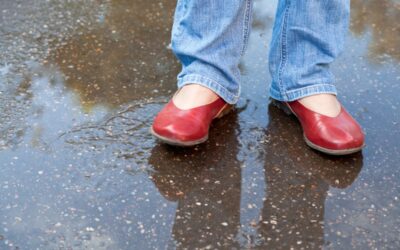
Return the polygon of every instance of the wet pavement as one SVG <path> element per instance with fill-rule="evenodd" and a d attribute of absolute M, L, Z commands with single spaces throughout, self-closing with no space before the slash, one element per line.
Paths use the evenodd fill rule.
<path fill-rule="evenodd" d="M 269 104 L 267 88 L 271 80 L 267 68 L 267 55 L 276 1 L 255 0 L 254 24 L 249 46 L 240 66 L 243 74 L 242 96 L 234 112 L 213 124 L 209 142 L 191 149 L 180 149 L 159 144 L 148 132 L 152 119 L 175 90 L 175 78 L 180 66 L 168 48 L 174 1 L 114 0 L 68 1 L 54 0 L 46 1 L 0 0 L 0 249 L 337 249 L 400 249 L 400 97 L 400 2 L 396 0 L 352 0 L 352 23 L 345 52 L 332 67 L 336 76 L 340 99 L 365 129 L 367 147 L 360 153 L 345 157 L 328 157 L 306 147 L 297 121 Z"/>

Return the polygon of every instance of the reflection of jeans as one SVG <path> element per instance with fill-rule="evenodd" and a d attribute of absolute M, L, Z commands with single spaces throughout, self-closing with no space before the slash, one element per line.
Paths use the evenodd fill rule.
<path fill-rule="evenodd" d="M 269 55 L 269 67 L 272 78 L 270 93 L 272 98 L 283 101 L 295 100 L 310 95 L 318 93 L 329 93 L 336 94 L 333 77 L 329 69 L 329 65 L 338 55 L 342 48 L 349 21 L 350 0 L 280 0 L 278 6 Z M 183 65 L 182 70 L 178 77 L 178 87 L 191 83 L 197 83 L 210 88 L 228 102 L 233 104 L 237 101 L 240 93 L 240 72 L 238 67 L 240 58 L 245 49 L 250 31 L 252 0 L 178 0 L 172 33 L 172 49 Z"/>

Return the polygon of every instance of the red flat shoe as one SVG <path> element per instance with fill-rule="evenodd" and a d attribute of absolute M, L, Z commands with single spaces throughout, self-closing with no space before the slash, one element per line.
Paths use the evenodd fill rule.
<path fill-rule="evenodd" d="M 297 117 L 301 124 L 305 141 L 307 145 L 314 149 L 327 154 L 336 155 L 345 155 L 354 153 L 360 151 L 364 146 L 365 137 L 361 127 L 353 117 L 347 112 L 343 106 L 341 106 L 341 112 L 335 117 L 331 117 L 317 113 L 305 107 L 298 101 L 293 101 L 291 102 L 285 102 L 286 105 L 293 114 Z"/>
<path fill-rule="evenodd" d="M 219 98 L 211 103 L 193 108 L 192 109 L 182 110 L 175 105 L 172 99 L 167 104 L 157 115 L 150 130 L 153 135 L 162 141 L 168 144 L 180 146 L 193 146 L 205 142 L 208 138 L 208 133 L 212 120 L 219 118 L 228 113 L 232 106 L 219 97 Z"/>

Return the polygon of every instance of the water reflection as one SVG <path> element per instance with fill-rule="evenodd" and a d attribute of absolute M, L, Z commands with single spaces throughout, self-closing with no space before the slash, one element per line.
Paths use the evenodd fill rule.
<path fill-rule="evenodd" d="M 176 76 L 179 70 L 179 65 L 171 52 L 167 47 L 170 40 L 170 31 L 175 2 L 164 0 L 157 3 L 151 3 L 141 0 L 125 1 L 110 1 L 104 21 L 66 41 L 63 46 L 59 46 L 49 57 L 49 61 L 55 61 L 66 77 L 66 86 L 80 94 L 82 104 L 89 107 L 96 104 L 111 106 L 119 105 L 142 98 L 168 94 L 175 88 Z M 400 60 L 400 53 L 398 44 L 400 44 L 399 26 L 396 21 L 400 19 L 400 8 L 397 2 L 389 0 L 354 0 L 352 4 L 352 23 L 351 30 L 357 35 L 361 35 L 371 30 L 371 41 L 369 45 L 369 54 L 372 59 L 377 60 L 383 56 L 389 56 Z M 275 5 L 262 1 L 256 1 L 255 4 L 264 7 L 263 11 L 256 10 L 254 14 L 253 26 L 256 30 L 268 27 L 273 21 L 271 17 Z"/>
<path fill-rule="evenodd" d="M 344 88 L 344 94 L 349 96 L 360 108 L 357 112 L 369 133 L 370 145 L 364 152 L 368 158 L 368 166 L 351 194 L 342 195 L 329 189 L 350 187 L 363 166 L 363 158 L 360 154 L 345 158 L 327 158 L 305 147 L 298 124 L 273 107 L 269 107 L 270 124 L 264 132 L 263 127 L 267 120 L 264 110 L 266 98 L 259 93 L 264 86 L 256 82 L 264 82 L 262 74 L 266 64 L 254 53 L 245 61 L 249 72 L 253 72 L 244 85 L 250 104 L 240 115 L 240 127 L 235 113 L 217 122 L 212 130 L 209 142 L 195 149 L 179 150 L 155 144 L 147 129 L 155 115 L 166 101 L 163 97 L 144 102 L 145 97 L 162 96 L 175 88 L 175 78 L 178 68 L 171 53 L 165 48 L 169 40 L 169 30 L 174 2 L 110 1 L 105 19 L 87 26 L 55 51 L 50 57 L 59 66 L 46 72 L 45 67 L 29 70 L 26 78 L 15 75 L 9 84 L 1 84 L 0 108 L 3 112 L 0 141 L 2 172 L 2 208 L 1 219 L 5 227 L 0 230 L 0 244 L 7 241 L 29 249 L 40 248 L 50 240 L 52 248 L 73 247 L 102 248 L 92 242 L 100 242 L 104 248 L 119 249 L 162 248 L 172 219 L 171 244 L 178 248 L 192 248 L 212 245 L 216 248 L 245 248 L 249 242 L 242 243 L 240 217 L 250 217 L 254 214 L 246 208 L 243 197 L 260 201 L 262 218 L 251 225 L 257 235 L 250 233 L 251 245 L 262 249 L 289 248 L 318 248 L 329 245 L 325 240 L 331 238 L 339 248 L 349 248 L 373 242 L 375 246 L 398 247 L 398 187 L 396 169 L 398 118 L 395 80 L 387 81 L 389 88 L 374 83 L 382 82 L 372 67 L 365 68 L 374 75 L 360 73 L 369 90 L 360 95 L 352 88 Z M 398 60 L 398 6 L 392 1 L 355 1 L 353 3 L 353 31 L 365 38 L 371 30 L 371 48 L 380 48 L 372 57 L 380 57 L 389 53 Z M 102 113 L 92 119 L 86 118 L 62 87 L 64 80 L 58 73 L 60 68 L 66 79 L 65 86 L 79 94 L 83 103 L 88 106 L 99 104 L 110 106 L 130 103 L 104 118 Z M 261 181 L 266 180 L 266 196 L 260 195 L 262 187 L 254 187 L 258 194 L 252 195 L 240 188 L 250 182 L 243 175 L 254 170 Z M 325 222 L 335 223 L 354 237 L 341 245 L 342 238 L 335 234 L 330 236 Z M 358 59 L 365 50 L 348 53 L 352 59 L 345 66 L 352 64 L 363 67 Z M 269 15 L 261 13 L 255 20 L 259 31 L 269 30 L 269 26 L 261 25 Z M 162 199 L 154 189 L 153 183 L 164 198 L 177 203 L 178 209 Z M 257 52 L 266 48 L 254 42 Z M 41 144 L 48 144 L 51 150 L 42 150 Z M 135 226 L 140 221 L 147 231 Z M 265 144 L 257 140 L 265 134 Z M 0 70 L 2 75 L 8 70 L 5 66 Z M 61 136 L 53 143 L 53 138 L 62 132 Z M 338 213 L 343 217 L 331 221 Z M 374 92 L 373 105 L 369 97 Z M 114 241 L 104 246 L 110 237 Z M 397 68 L 388 77 L 397 74 Z M 239 126 L 243 134 L 238 136 Z"/>
<path fill-rule="evenodd" d="M 184 150 L 160 145 L 153 149 L 149 162 L 154 168 L 155 172 L 151 177 L 161 194 L 168 200 L 178 202 L 172 233 L 173 243 L 177 249 L 239 249 L 240 247 L 236 237 L 240 229 L 240 217 L 241 173 L 240 163 L 237 159 L 238 147 L 236 130 L 237 124 L 237 114 L 233 113 L 217 122 L 212 130 L 209 142 L 197 148 Z"/>
<path fill-rule="evenodd" d="M 49 61 L 55 61 L 66 77 L 66 86 L 80 94 L 81 103 L 89 107 L 96 104 L 111 106 L 123 104 L 135 100 L 168 94 L 174 88 L 179 67 L 171 51 L 167 49 L 170 38 L 170 30 L 173 12 L 175 5 L 174 1 L 163 0 L 152 3 L 143 0 L 110 1 L 104 21 L 65 42 L 65 45 L 57 48 L 50 57 Z"/>
<path fill-rule="evenodd" d="M 269 109 L 270 122 L 266 131 L 268 142 L 264 147 L 265 163 L 265 177 L 267 189 L 262 210 L 262 219 L 259 224 L 258 229 L 259 242 L 256 244 L 263 249 L 290 249 L 294 248 L 319 249 L 324 245 L 324 205 L 330 187 L 345 188 L 352 184 L 361 170 L 363 159 L 361 153 L 348 157 L 329 157 L 313 152 L 305 146 L 298 125 L 274 106 L 270 104 Z"/>
<path fill-rule="evenodd" d="M 371 40 L 369 43 L 369 54 L 370 58 L 376 61 L 382 61 L 381 56 L 388 56 L 398 60 L 400 60 L 400 27 L 399 23 L 400 17 L 400 4 L 398 1 L 390 0 L 351 0 L 351 6 L 352 10 L 351 17 L 352 20 L 351 31 L 358 36 L 363 35 L 370 31 L 371 33 Z"/>
<path fill-rule="evenodd" d="M 270 104 L 269 109 L 270 122 L 265 132 L 267 144 L 262 148 L 265 165 L 266 194 L 261 211 L 261 219 L 255 226 L 257 233 L 256 240 L 249 246 L 262 249 L 319 248 L 328 245 L 324 241 L 324 207 L 331 187 L 342 189 L 349 187 L 355 180 L 362 169 L 363 158 L 361 153 L 347 157 L 329 157 L 315 152 L 304 145 L 299 126 L 289 117 Z M 237 125 L 235 114 L 224 121 L 220 121 L 212 131 L 211 141 L 196 149 L 181 149 L 160 145 L 153 148 L 149 161 L 155 170 L 151 178 L 163 196 L 168 200 L 178 202 L 172 234 L 174 248 L 183 249 L 206 248 L 204 247 L 229 249 L 243 247 L 245 243 L 240 241 L 240 224 L 241 164 L 236 157 L 238 153 L 236 136 Z"/>

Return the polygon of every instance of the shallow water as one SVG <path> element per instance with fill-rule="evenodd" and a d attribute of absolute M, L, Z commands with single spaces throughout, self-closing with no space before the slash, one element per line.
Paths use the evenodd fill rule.
<path fill-rule="evenodd" d="M 256 0 L 253 29 L 248 49 L 240 65 L 243 73 L 242 96 L 233 113 L 214 123 L 208 143 L 191 149 L 179 149 L 159 144 L 147 131 L 154 117 L 175 90 L 175 78 L 180 66 L 168 48 L 174 1 L 163 0 L 151 3 L 138 0 L 104 1 L 21 1 L 1 0 L 0 8 L 0 193 L 0 249 L 281 249 L 321 248 L 332 249 L 400 249 L 400 217 L 399 143 L 400 137 L 400 46 L 400 2 L 395 0 L 352 0 L 352 25 L 346 44 L 346 51 L 332 67 L 336 77 L 341 101 L 363 126 L 367 135 L 367 147 L 360 153 L 346 157 L 328 157 L 306 147 L 297 121 L 269 104 L 268 87 L 270 80 L 267 68 L 267 55 L 276 5 L 276 1 Z"/>

